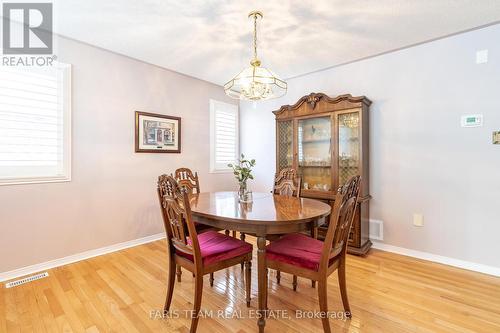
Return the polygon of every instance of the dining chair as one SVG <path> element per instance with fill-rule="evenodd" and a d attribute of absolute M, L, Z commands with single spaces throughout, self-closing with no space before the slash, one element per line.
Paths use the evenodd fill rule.
<path fill-rule="evenodd" d="M 313 280 L 318 281 L 318 292 L 320 309 L 324 333 L 331 333 L 328 316 L 327 293 L 327 282 L 328 276 L 337 270 L 342 301 L 346 316 L 351 317 L 351 312 L 347 296 L 345 268 L 349 232 L 353 221 L 360 187 L 360 176 L 354 176 L 345 185 L 339 188 L 335 199 L 333 211 L 330 216 L 330 222 L 325 240 L 321 241 L 300 233 L 288 234 L 266 246 L 266 268 L 279 270 Z"/>
<path fill-rule="evenodd" d="M 179 186 L 185 190 L 189 194 L 200 193 L 200 187 L 199 178 L 197 172 L 193 173 L 189 168 L 182 167 L 175 170 L 174 174 L 172 175 L 177 182 Z M 221 229 L 216 228 L 197 223 L 195 222 L 195 226 L 198 233 L 204 232 L 210 230 L 220 231 Z"/>
<path fill-rule="evenodd" d="M 171 176 L 176 180 L 179 186 L 183 189 L 189 194 L 200 193 L 200 187 L 199 178 L 197 172 L 193 173 L 191 169 L 184 167 L 175 170 Z M 194 222 L 197 233 L 201 233 L 212 230 L 216 231 L 220 231 L 220 229 L 208 226 L 198 223 L 195 220 Z M 178 282 L 181 282 L 182 271 L 179 265 L 176 269 Z"/>
<path fill-rule="evenodd" d="M 194 308 L 191 324 L 190 332 L 195 333 L 197 328 L 203 288 L 203 276 L 210 273 L 210 285 L 213 286 L 213 273 L 220 270 L 236 265 L 243 262 L 245 267 L 246 305 L 250 307 L 251 269 L 251 264 L 253 245 L 214 231 L 209 231 L 201 234 L 197 233 L 192 217 L 188 192 L 181 187 L 172 176 L 162 175 L 158 179 L 157 191 L 167 238 L 169 259 L 167 295 L 164 307 L 165 314 L 169 312 L 172 299 L 175 281 L 175 266 L 181 266 L 194 274 L 195 280 Z"/>
<path fill-rule="evenodd" d="M 174 175 L 173 175 L 179 186 L 183 188 L 189 192 L 187 193 L 200 193 L 200 189 L 199 180 L 197 172 L 193 173 L 189 168 L 182 167 L 184 168 L 179 168 L 175 170 Z"/>
<path fill-rule="evenodd" d="M 299 197 L 300 195 L 301 181 L 301 177 L 298 175 L 296 170 L 292 168 L 284 168 L 278 172 L 275 176 L 273 189 L 273 193 L 275 194 L 289 196 L 294 196 Z"/>
<path fill-rule="evenodd" d="M 291 168 L 283 168 L 280 172 L 275 174 L 274 183 L 272 193 L 276 195 L 293 196 L 299 197 L 300 195 L 301 177 L 299 177 L 295 169 Z M 267 239 L 271 241 L 279 238 L 282 235 L 268 235 Z M 280 284 L 281 276 L 280 271 L 277 271 L 276 279 L 278 284 Z M 294 291 L 297 287 L 297 278 L 298 277 L 294 276 L 293 281 Z M 240 239 L 244 242 L 246 236 L 245 233 L 240 233 Z"/>
<path fill-rule="evenodd" d="M 301 177 L 298 175 L 296 170 L 292 168 L 282 168 L 279 172 L 275 174 L 273 189 L 273 194 L 278 195 L 293 196 L 300 197 Z M 297 287 L 297 276 L 293 274 L 293 283 L 292 281 L 293 290 L 296 291 Z M 281 271 L 277 269 L 276 276 L 276 280 L 277 284 L 280 284 L 281 278 Z M 312 286 L 315 287 L 315 281 L 312 281 Z"/>

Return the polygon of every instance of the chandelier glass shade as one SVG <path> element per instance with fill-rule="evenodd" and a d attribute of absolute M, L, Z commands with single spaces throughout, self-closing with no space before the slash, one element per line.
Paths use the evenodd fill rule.
<path fill-rule="evenodd" d="M 280 97 L 286 94 L 287 88 L 287 83 L 276 75 L 273 71 L 261 66 L 261 62 L 257 57 L 257 19 L 263 17 L 262 12 L 254 11 L 248 15 L 254 19 L 254 56 L 250 63 L 250 67 L 246 68 L 224 85 L 224 89 L 227 95 L 235 99 L 257 101 L 270 99 Z"/>

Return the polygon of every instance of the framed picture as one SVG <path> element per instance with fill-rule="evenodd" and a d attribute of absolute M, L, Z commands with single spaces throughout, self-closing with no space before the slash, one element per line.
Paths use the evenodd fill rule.
<path fill-rule="evenodd" d="M 493 132 L 493 144 L 497 144 L 500 145 L 500 131 L 497 131 Z"/>
<path fill-rule="evenodd" d="M 135 111 L 135 152 L 158 153 L 181 153 L 181 118 L 171 116 Z"/>

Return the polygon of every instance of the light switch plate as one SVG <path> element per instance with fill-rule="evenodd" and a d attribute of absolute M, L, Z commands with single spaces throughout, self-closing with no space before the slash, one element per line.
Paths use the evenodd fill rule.
<path fill-rule="evenodd" d="M 461 116 L 461 126 L 464 127 L 478 127 L 483 126 L 483 115 L 479 114 L 472 114 L 470 115 L 465 115 Z"/>
<path fill-rule="evenodd" d="M 480 50 L 476 52 L 476 64 L 483 64 L 488 62 L 488 50 Z"/>
<path fill-rule="evenodd" d="M 493 132 L 493 144 L 495 144 L 500 145 L 500 131 L 497 131 Z"/>

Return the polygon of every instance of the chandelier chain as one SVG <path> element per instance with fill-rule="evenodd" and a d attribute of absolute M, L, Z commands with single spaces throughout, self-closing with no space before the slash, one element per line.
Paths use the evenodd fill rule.
<path fill-rule="evenodd" d="M 255 13 L 254 18 L 254 34 L 253 38 L 254 50 L 254 59 L 257 59 L 257 16 Z"/>

